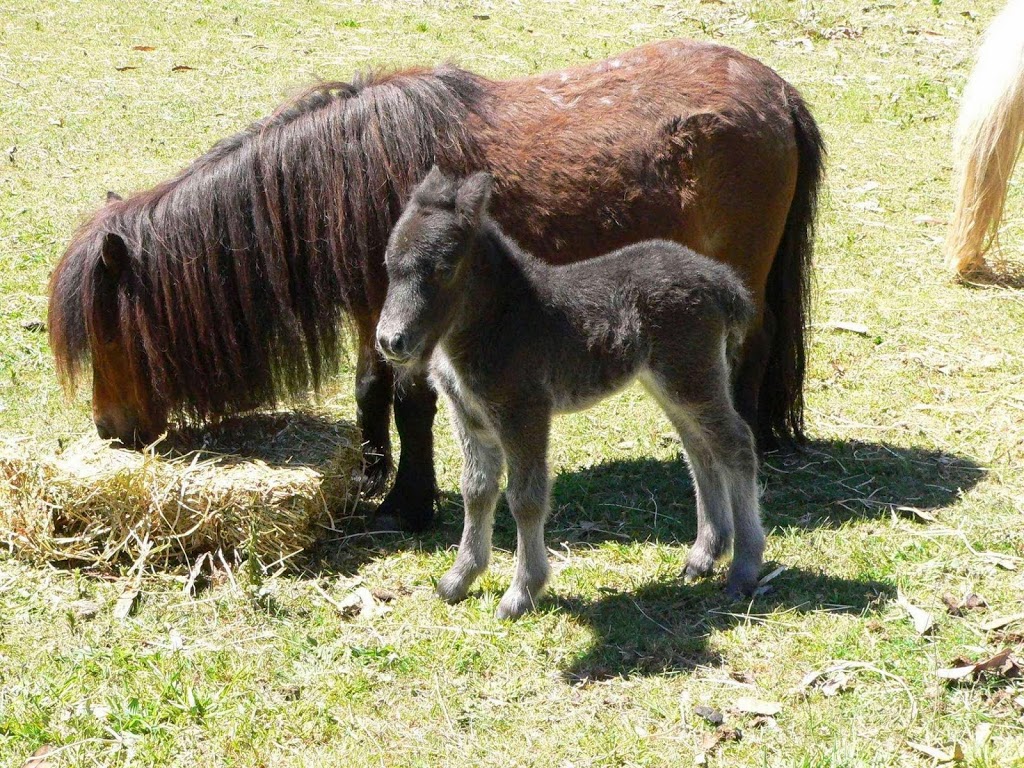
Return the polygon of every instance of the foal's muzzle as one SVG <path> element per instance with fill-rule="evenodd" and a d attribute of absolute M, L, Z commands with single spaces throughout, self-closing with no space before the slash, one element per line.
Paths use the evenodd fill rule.
<path fill-rule="evenodd" d="M 408 347 L 408 340 L 405 334 L 401 332 L 393 333 L 380 333 L 377 337 L 377 345 L 379 350 L 389 361 L 400 364 L 409 362 L 412 356 Z"/>

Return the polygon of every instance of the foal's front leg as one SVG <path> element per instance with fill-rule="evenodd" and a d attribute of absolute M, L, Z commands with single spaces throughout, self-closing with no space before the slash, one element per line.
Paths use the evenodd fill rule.
<path fill-rule="evenodd" d="M 451 408 L 452 419 L 462 448 L 464 462 L 461 480 L 461 488 L 465 508 L 464 527 L 455 563 L 437 585 L 438 594 L 448 602 L 453 603 L 464 599 L 475 579 L 485 571 L 490 559 L 495 507 L 499 493 L 499 482 L 503 466 L 503 454 L 497 438 L 485 425 L 462 408 L 456 401 Z"/>
<path fill-rule="evenodd" d="M 546 584 L 549 573 L 549 566 L 544 538 L 544 527 L 549 508 L 550 485 L 546 457 L 551 418 L 550 412 L 533 409 L 519 411 L 510 419 L 500 425 L 502 444 L 508 460 L 507 500 L 517 525 L 516 567 L 512 583 L 501 600 L 496 615 L 502 619 L 514 619 L 533 609 Z"/>

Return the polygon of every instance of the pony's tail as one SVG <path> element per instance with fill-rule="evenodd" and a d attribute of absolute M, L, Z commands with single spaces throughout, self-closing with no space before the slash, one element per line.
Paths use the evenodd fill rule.
<path fill-rule="evenodd" d="M 787 86 L 798 154 L 798 166 L 795 192 L 787 217 L 782 237 L 766 282 L 765 295 L 767 330 L 772 337 L 758 402 L 757 429 L 759 445 L 763 448 L 774 448 L 781 442 L 804 442 L 803 389 L 806 365 L 806 329 L 810 306 L 812 252 L 819 189 L 824 175 L 825 146 L 817 125 L 805 103 L 794 88 Z"/>
<path fill-rule="evenodd" d="M 986 31 L 977 59 L 964 92 L 954 136 L 953 166 L 956 191 L 955 206 L 945 245 L 947 267 L 961 276 L 985 268 L 984 256 L 996 240 L 1011 176 L 1024 139 L 1024 0 L 1011 0 Z"/>

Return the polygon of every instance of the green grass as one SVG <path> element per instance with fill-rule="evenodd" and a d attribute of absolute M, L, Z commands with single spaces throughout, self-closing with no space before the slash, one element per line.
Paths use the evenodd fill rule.
<path fill-rule="evenodd" d="M 989 632 L 980 626 L 991 617 L 1024 611 L 1024 567 L 1007 571 L 984 552 L 1024 553 L 1024 304 L 1018 291 L 955 286 L 941 268 L 940 241 L 949 207 L 949 134 L 972 53 L 999 3 L 952 1 L 557 2 L 203 3 L 149 4 L 0 0 L 0 432 L 56 441 L 90 429 L 87 392 L 68 403 L 57 388 L 45 336 L 21 328 L 22 321 L 45 317 L 45 280 L 76 224 L 110 189 L 129 191 L 157 182 L 315 77 L 347 78 L 357 69 L 452 59 L 492 77 L 512 76 L 597 58 L 651 40 L 679 34 L 737 46 L 774 66 L 805 93 L 830 145 L 829 179 L 821 216 L 808 404 L 811 449 L 797 457 L 771 459 L 763 473 L 769 561 L 788 567 L 751 605 L 729 605 L 715 581 L 685 586 L 678 579 L 694 529 L 691 487 L 659 410 L 636 390 L 557 423 L 553 444 L 555 507 L 548 534 L 556 574 L 540 612 L 508 626 L 492 615 L 510 573 L 514 531 L 506 511 L 498 522 L 496 565 L 467 602 L 450 608 L 431 595 L 459 537 L 458 456 L 444 418 L 437 426 L 445 524 L 425 538 L 385 536 L 326 540 L 309 572 L 259 575 L 259 568 L 222 568 L 196 597 L 185 596 L 179 574 L 147 573 L 139 610 L 123 622 L 111 615 L 124 583 L 59 568 L 37 568 L 0 554 L 0 765 L 18 766 L 45 744 L 52 765 L 655 766 L 692 763 L 712 728 L 693 712 L 697 704 L 718 707 L 743 739 L 722 742 L 707 756 L 711 765 L 815 766 L 932 765 L 909 741 L 949 750 L 959 742 L 971 767 L 1024 765 L 1024 686 L 999 680 L 950 687 L 933 674 L 960 656 L 982 659 L 1008 644 L 1023 656 L 1021 623 Z M 357 583 L 394 592 L 390 613 L 344 621 L 317 587 L 339 601 Z M 839 661 L 852 662 L 849 688 L 833 696 L 791 693 L 804 675 Z M 1024 198 L 1012 192 L 1003 249 L 1020 259 Z M 896 601 L 897 589 L 936 617 L 934 633 L 921 639 Z M 773 724 L 728 710 L 740 695 L 781 702 Z M 990 609 L 962 617 L 947 616 L 941 597 L 983 594 Z M 322 398 L 350 419 L 352 380 L 347 373 Z M 930 510 L 936 521 L 922 523 L 893 510 L 896 505 Z M 100 603 L 95 618 L 78 617 L 72 605 L 83 598 Z M 835 330 L 838 321 L 864 322 L 867 336 Z M 992 728 L 984 746 L 974 740 L 982 725 Z"/>

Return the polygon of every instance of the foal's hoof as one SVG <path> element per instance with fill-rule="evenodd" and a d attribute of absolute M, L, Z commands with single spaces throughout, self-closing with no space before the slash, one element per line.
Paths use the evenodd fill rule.
<path fill-rule="evenodd" d="M 700 554 L 691 552 L 684 571 L 684 581 L 690 583 L 706 577 L 710 575 L 714 568 L 714 559 L 709 555 L 705 553 Z"/>
<path fill-rule="evenodd" d="M 730 600 L 743 600 L 751 598 L 757 589 L 759 568 L 743 567 L 738 567 L 734 565 L 730 572 L 725 589 L 725 593 Z"/>
<path fill-rule="evenodd" d="M 501 620 L 515 620 L 519 618 L 524 614 L 536 608 L 534 597 L 526 590 L 515 590 L 511 588 L 503 595 L 496 612 L 497 618 Z"/>
<path fill-rule="evenodd" d="M 396 486 L 388 494 L 378 508 L 374 520 L 374 526 L 377 527 L 387 523 L 394 526 L 390 529 L 416 533 L 423 532 L 431 526 L 434 520 L 434 512 L 436 493 L 430 488 L 426 493 L 404 491 Z"/>
<path fill-rule="evenodd" d="M 444 601 L 450 604 L 454 604 L 463 600 L 467 597 L 471 584 L 471 580 L 465 578 L 463 574 L 453 569 L 447 572 L 438 582 L 436 588 L 436 592 Z"/>

